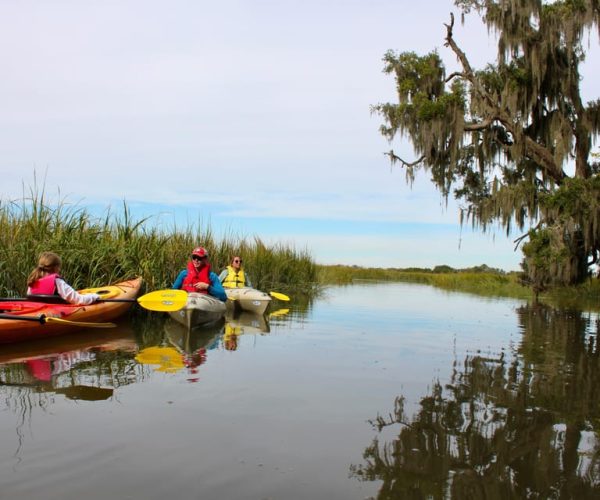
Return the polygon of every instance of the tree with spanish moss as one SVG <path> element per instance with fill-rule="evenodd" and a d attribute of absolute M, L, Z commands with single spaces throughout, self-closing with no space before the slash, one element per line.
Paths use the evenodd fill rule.
<path fill-rule="evenodd" d="M 413 180 L 417 170 L 429 171 L 433 183 L 446 198 L 452 194 L 459 203 L 462 224 L 469 222 L 485 231 L 499 223 L 509 235 L 515 227 L 523 233 L 515 242 L 517 247 L 522 244 L 524 277 L 537 292 L 553 285 L 579 284 L 588 276 L 590 267 L 600 256 L 600 165 L 595 161 L 592 145 L 600 129 L 600 100 L 583 104 L 580 88 L 580 67 L 585 58 L 584 41 L 591 30 L 600 28 L 600 1 L 596 0 L 454 0 L 463 20 L 472 13 L 478 14 L 489 31 L 498 35 L 497 60 L 482 69 L 475 69 L 455 38 L 453 13 L 445 27 L 445 47 L 456 56 L 459 69 L 449 75 L 437 51 L 421 56 L 412 52 L 396 53 L 390 51 L 384 55 L 384 72 L 395 75 L 398 103 L 382 103 L 372 108 L 383 117 L 382 133 L 390 142 L 396 137 L 407 137 L 412 144 L 417 158 L 405 160 L 392 151 L 388 153 L 392 161 L 405 167 L 408 181 Z"/>

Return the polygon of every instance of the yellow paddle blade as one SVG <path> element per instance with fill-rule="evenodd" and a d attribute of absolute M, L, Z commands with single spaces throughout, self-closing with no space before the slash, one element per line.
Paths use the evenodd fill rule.
<path fill-rule="evenodd" d="M 59 318 L 54 317 L 44 316 L 41 322 L 44 323 L 59 323 L 72 325 L 77 326 L 95 328 L 111 328 L 116 327 L 116 324 L 109 322 L 102 323 L 96 322 L 87 322 L 67 320 Z"/>
<path fill-rule="evenodd" d="M 273 312 L 269 314 L 269 317 L 278 317 L 283 316 L 289 313 L 289 309 L 285 308 L 287 309 L 280 309 Z"/>
<path fill-rule="evenodd" d="M 153 365 L 159 365 L 154 369 L 157 371 L 172 373 L 177 371 L 185 367 L 183 357 L 174 347 L 152 346 L 143 349 L 137 354 L 135 358 L 138 363 Z"/>
<path fill-rule="evenodd" d="M 280 293 L 271 291 L 269 294 L 273 297 L 279 300 L 284 301 L 290 301 L 290 297 L 287 296 L 287 295 Z"/>
<path fill-rule="evenodd" d="M 166 289 L 151 292 L 138 298 L 137 301 L 143 308 L 154 311 L 163 312 L 176 311 L 181 309 L 187 304 L 187 292 L 183 290 Z"/>

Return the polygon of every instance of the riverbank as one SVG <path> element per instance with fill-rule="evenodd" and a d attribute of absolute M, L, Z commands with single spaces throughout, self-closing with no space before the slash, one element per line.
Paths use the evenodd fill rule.
<path fill-rule="evenodd" d="M 281 243 L 269 245 L 256 236 L 248 238 L 232 234 L 217 239 L 210 226 L 158 227 L 151 218 L 134 219 L 126 202 L 120 212 L 107 212 L 103 218 L 93 217 L 85 208 L 65 203 L 49 206 L 42 193 L 32 192 L 30 197 L 20 201 L 0 202 L 0 296 L 18 296 L 25 293 L 25 282 L 41 251 L 50 250 L 60 254 L 63 260 L 63 274 L 75 288 L 103 285 L 139 276 L 144 279 L 146 291 L 170 287 L 178 272 L 185 266 L 190 250 L 199 245 L 207 247 L 213 269 L 218 272 L 227 265 L 232 254 L 241 255 L 256 288 L 294 294 L 298 296 L 316 293 L 321 287 L 333 284 L 349 284 L 357 280 L 395 281 L 428 284 L 435 287 L 486 296 L 512 297 L 529 300 L 534 298 L 532 290 L 519 284 L 519 272 L 507 272 L 484 265 L 465 269 L 455 269 L 443 265 L 432 268 L 367 268 L 352 266 L 316 264 L 308 250 L 298 250 L 292 246 Z M 600 309 L 600 280 L 592 279 L 579 286 L 550 290 L 538 298 L 544 302 L 563 307 Z"/>
<path fill-rule="evenodd" d="M 438 266 L 432 269 L 422 268 L 411 268 L 407 269 L 395 268 L 365 268 L 354 266 L 334 265 L 336 266 L 318 266 L 319 281 L 324 284 L 349 284 L 355 281 L 364 280 L 394 281 L 426 284 L 440 288 L 485 296 L 506 297 L 533 300 L 535 295 L 531 289 L 520 284 L 518 272 L 506 272 L 483 265 L 471 268 L 461 269 L 454 269 L 448 266 Z M 600 279 L 593 278 L 578 286 L 556 288 L 539 295 L 538 300 L 559 307 L 584 308 L 590 310 L 600 310 Z"/>

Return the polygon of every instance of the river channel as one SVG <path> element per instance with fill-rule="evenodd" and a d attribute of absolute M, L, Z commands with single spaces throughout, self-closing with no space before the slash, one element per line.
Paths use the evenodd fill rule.
<path fill-rule="evenodd" d="M 575 310 L 563 310 L 519 300 L 481 297 L 421 285 L 367 282 L 329 289 L 311 302 L 293 297 L 290 303 L 273 303 L 265 317 L 238 315 L 207 329 L 187 332 L 159 313 L 135 314 L 113 330 L 96 330 L 48 341 L 0 346 L 0 497 L 53 500 L 80 499 L 339 499 L 600 498 L 600 369 L 597 313 Z"/>

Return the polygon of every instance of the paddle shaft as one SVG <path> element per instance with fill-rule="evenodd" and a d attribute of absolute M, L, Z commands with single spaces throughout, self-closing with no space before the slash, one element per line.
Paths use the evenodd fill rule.
<path fill-rule="evenodd" d="M 109 322 L 88 322 L 64 319 L 52 316 L 47 316 L 43 314 L 36 316 L 15 315 L 3 313 L 0 315 L 0 319 L 31 321 L 38 322 L 43 325 L 47 323 L 57 323 L 66 324 L 72 326 L 76 326 L 94 328 L 112 328 L 116 327 L 116 324 Z"/>
<path fill-rule="evenodd" d="M 144 295 L 138 298 L 114 298 L 100 299 L 96 302 L 137 303 L 142 307 L 149 310 L 161 312 L 174 311 L 178 310 L 185 306 L 187 299 L 187 292 L 180 290 L 164 289 L 166 290 L 158 290 Z M 0 298 L 0 302 L 17 302 L 21 301 L 40 302 L 55 304 L 67 304 L 59 295 L 39 295 L 31 296 L 24 298 Z"/>
<path fill-rule="evenodd" d="M 28 297 L 4 298 L 0 298 L 0 302 L 15 302 L 19 301 L 40 302 L 55 304 L 62 304 L 69 305 L 69 303 L 57 295 L 46 295 L 40 294 L 38 295 L 32 295 Z M 137 302 L 137 299 L 99 299 L 95 302 L 128 302 L 132 303 Z"/>
<path fill-rule="evenodd" d="M 27 321 L 33 321 L 38 322 L 42 324 L 45 324 L 46 320 L 46 316 L 45 315 L 35 316 L 23 316 L 7 314 L 0 314 L 0 319 L 20 320 Z"/>

